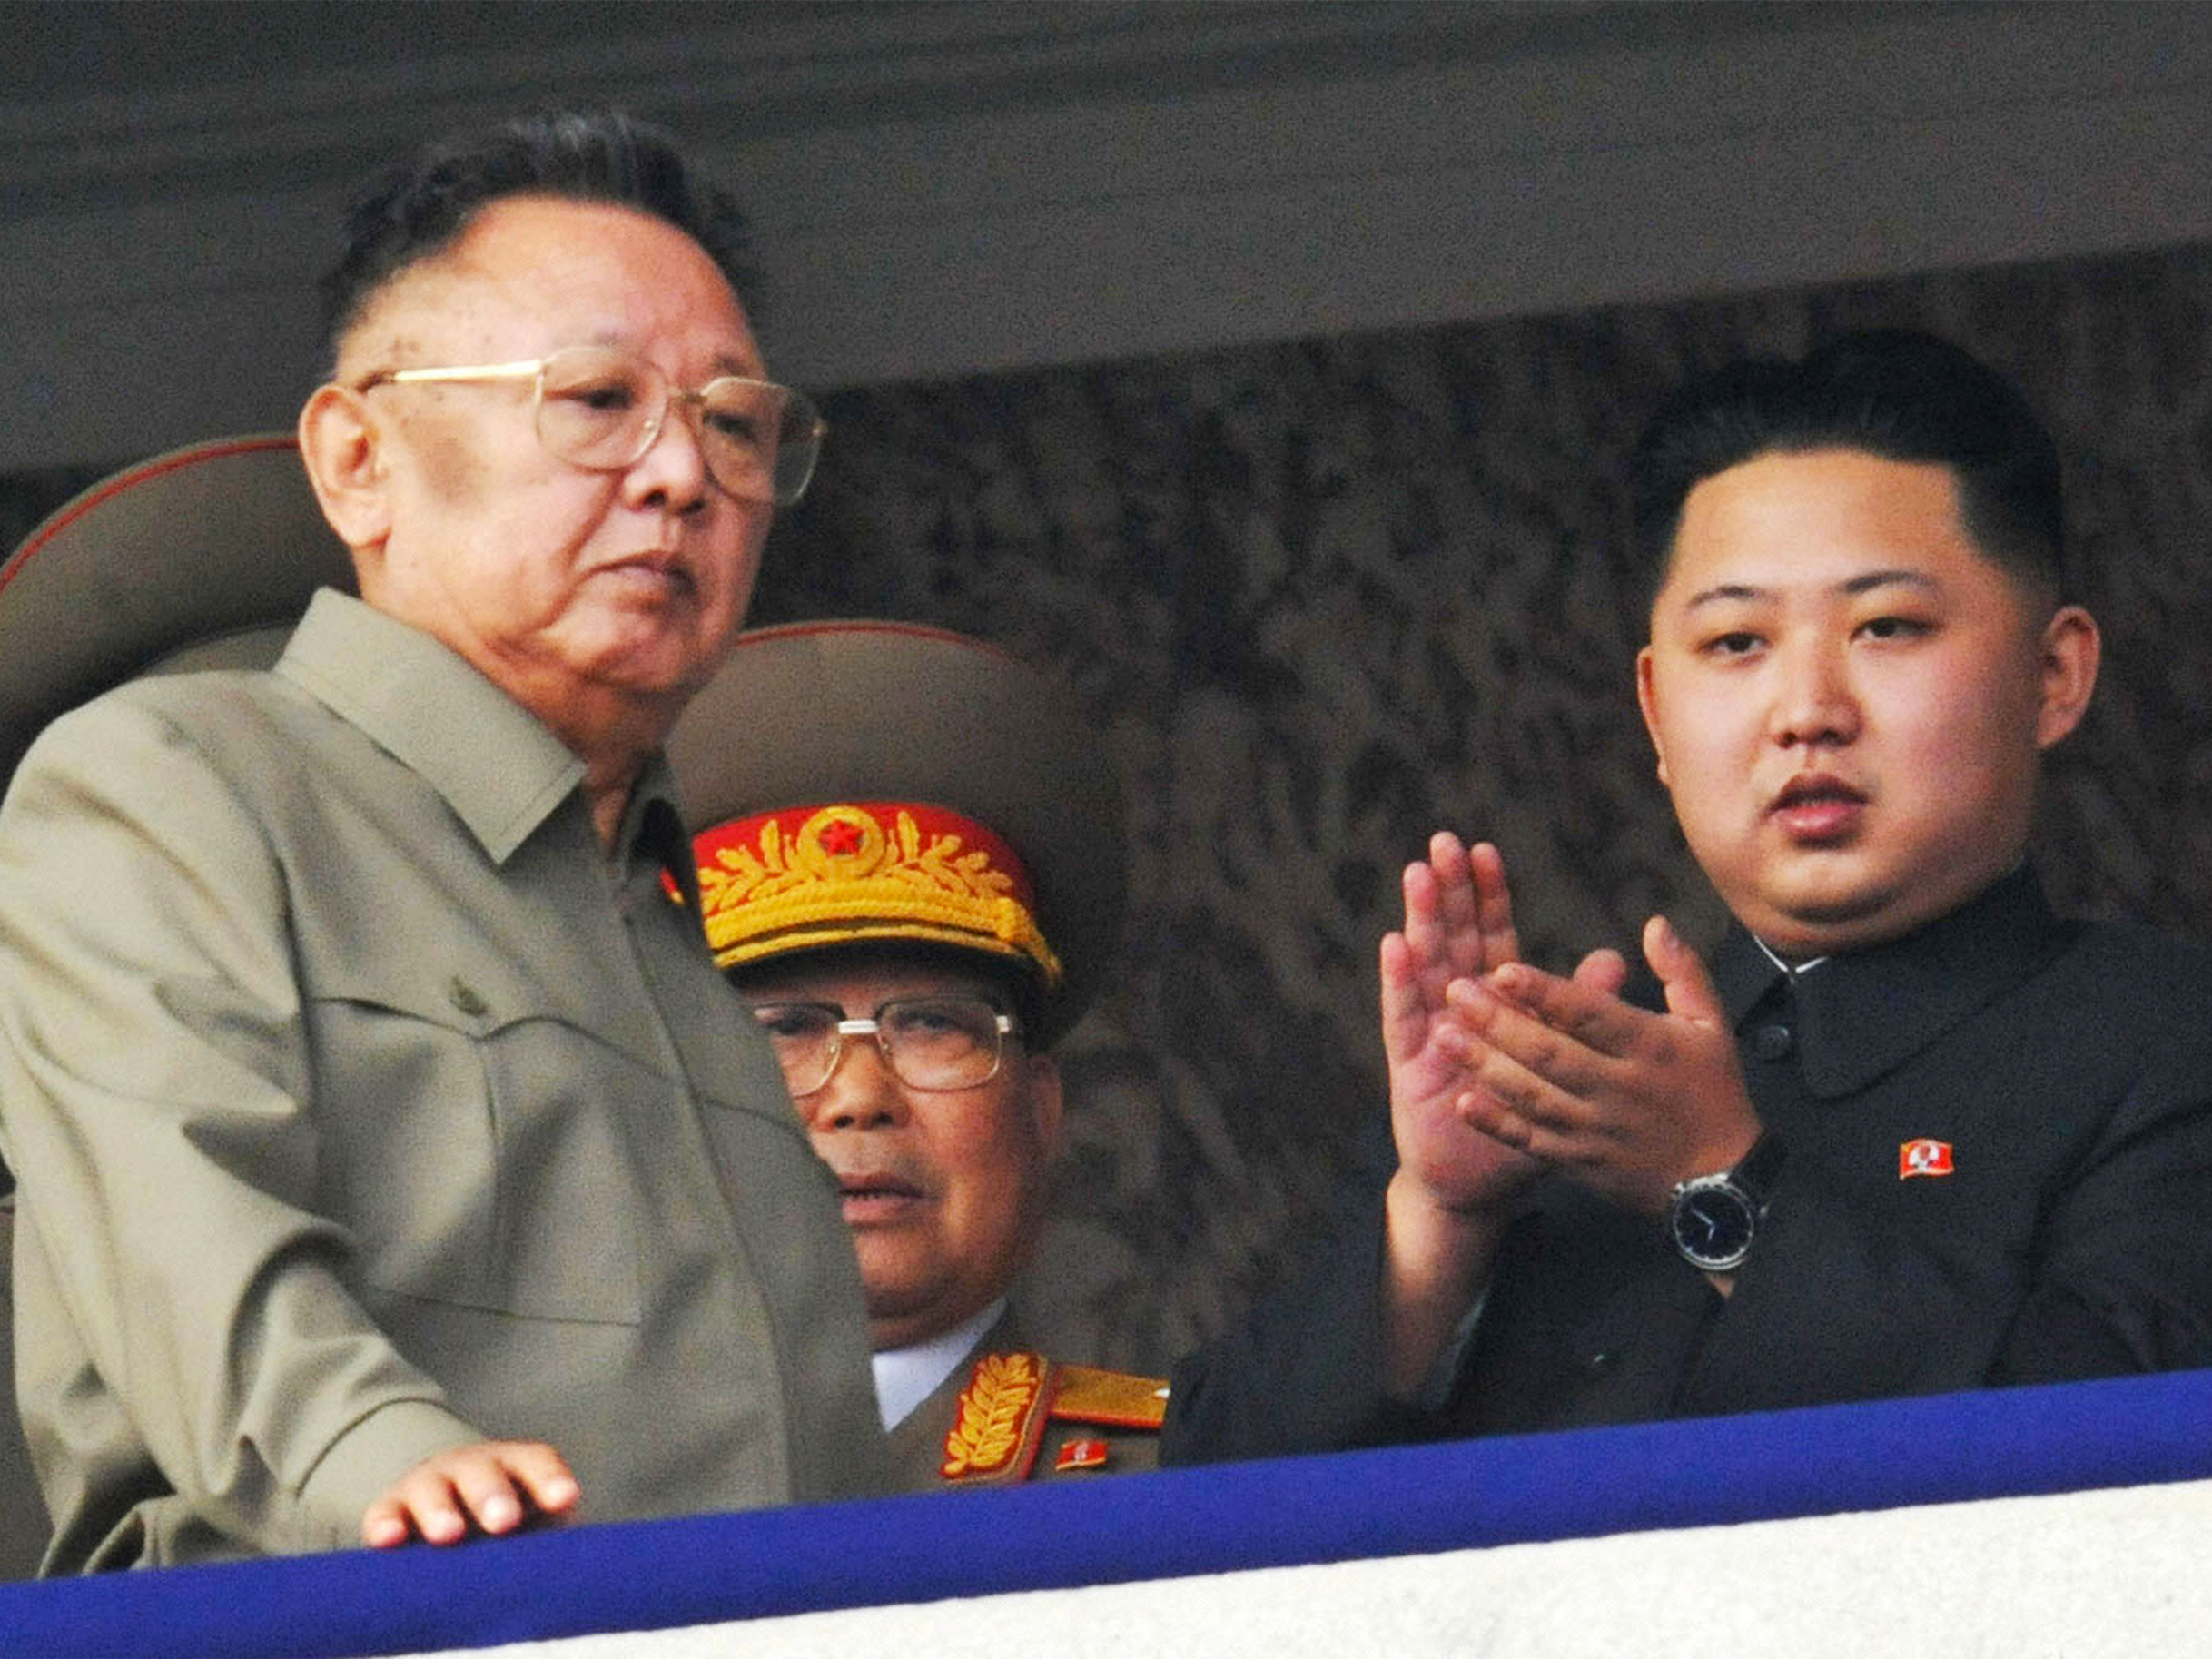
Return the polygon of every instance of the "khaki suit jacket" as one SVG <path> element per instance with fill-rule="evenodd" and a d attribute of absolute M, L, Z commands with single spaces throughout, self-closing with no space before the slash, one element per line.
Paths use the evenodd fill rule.
<path fill-rule="evenodd" d="M 589 821 L 578 758 L 494 685 L 426 635 L 326 590 L 273 670 L 137 680 L 54 723 L 24 761 L 0 814 L 0 1146 L 19 1181 L 17 1362 L 28 1444 L 57 1527 L 49 1571 L 351 1545 L 365 1506 L 425 1456 L 485 1437 L 548 1440 L 569 1458 L 595 1520 L 864 1493 L 885 1478 L 854 1263 L 829 1179 L 801 1135 L 772 1056 L 708 959 L 695 915 L 663 892 L 664 867 L 693 876 L 665 765 L 641 778 L 610 857 Z"/>

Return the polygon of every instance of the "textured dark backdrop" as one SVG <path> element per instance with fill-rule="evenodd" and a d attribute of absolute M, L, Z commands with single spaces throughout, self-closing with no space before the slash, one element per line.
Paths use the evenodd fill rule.
<path fill-rule="evenodd" d="M 1709 937 L 1715 908 L 1682 852 L 1633 706 L 1631 665 L 1643 624 L 1624 597 L 1620 459 L 1649 409 L 1683 375 L 1750 351 L 1794 351 L 1836 328 L 1904 321 L 1950 335 L 2015 375 L 2057 430 L 2067 460 L 2081 593 L 2107 627 L 2108 661 L 2094 715 L 2054 763 L 2039 845 L 2059 904 L 2212 934 L 2212 249 L 1293 343 L 843 394 L 826 400 L 834 431 L 815 494 L 776 528 L 754 619 L 887 614 L 976 632 L 1067 670 L 1083 691 L 1130 796 L 1134 902 L 1120 978 L 1062 1052 L 1076 1103 L 1056 1222 L 1032 1288 L 1056 1326 L 1123 1360 L 1157 1360 L 1217 1328 L 1317 1221 L 1351 1124 L 1381 1099 L 1373 1006 L 1375 941 L 1393 919 L 1398 868 L 1439 825 L 1502 843 L 1532 954 L 1558 964 L 1601 943 L 1625 946 L 1655 906 Z M 9 546 L 84 475 L 47 475 L 0 484 L 0 534 Z"/>

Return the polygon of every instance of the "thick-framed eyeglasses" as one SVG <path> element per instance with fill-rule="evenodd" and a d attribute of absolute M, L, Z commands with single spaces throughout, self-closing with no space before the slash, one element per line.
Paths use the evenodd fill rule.
<path fill-rule="evenodd" d="M 643 457 L 658 436 L 672 403 L 681 403 L 698 439 L 706 471 L 732 498 L 788 505 L 802 498 L 815 467 L 825 426 L 812 400 L 799 391 L 767 381 L 725 375 L 696 390 L 677 388 L 651 362 L 611 348 L 582 346 L 562 349 L 545 358 L 495 364 L 381 370 L 351 383 L 356 392 L 392 384 L 524 380 L 531 382 L 537 435 L 548 453 L 589 470 L 622 470 Z"/>
<path fill-rule="evenodd" d="M 1018 1031 L 1015 1020 L 979 996 L 950 995 L 888 1000 L 868 1018 L 846 1018 L 842 1008 L 832 1004 L 797 1002 L 755 1003 L 753 1012 L 766 1034 L 795 1099 L 814 1093 L 828 1083 L 844 1052 L 847 1037 L 873 1036 L 891 1074 L 907 1086 L 924 1091 L 954 1091 L 977 1087 L 996 1076 L 1002 1066 L 1005 1039 Z"/>

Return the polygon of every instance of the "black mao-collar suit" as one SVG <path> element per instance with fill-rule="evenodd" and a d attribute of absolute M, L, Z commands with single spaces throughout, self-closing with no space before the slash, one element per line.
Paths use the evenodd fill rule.
<path fill-rule="evenodd" d="M 1726 1299 L 1673 1249 L 1661 1227 L 1556 1180 L 1540 1186 L 1506 1240 L 1457 1377 L 1433 1411 L 1385 1403 L 1376 1371 L 1381 1182 L 1372 1183 L 1309 1278 L 1177 1372 L 1163 1460 L 1266 1455 L 1406 1438 L 1626 1422 L 2212 1364 L 2212 953 L 2143 929 L 2059 920 L 2024 869 L 1914 935 L 1789 974 L 1738 929 L 1713 964 L 1756 1106 L 1785 1152 L 1753 1252 Z"/>

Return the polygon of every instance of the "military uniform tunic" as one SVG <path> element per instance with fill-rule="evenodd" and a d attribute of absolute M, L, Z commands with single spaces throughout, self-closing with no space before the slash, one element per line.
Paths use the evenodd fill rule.
<path fill-rule="evenodd" d="M 890 1429 L 896 1484 L 904 1490 L 924 1491 L 1156 1470 L 1158 1431 L 1166 1406 L 1166 1380 L 1055 1361 L 1038 1352 L 1016 1313 L 1002 1313 L 931 1394 Z"/>

